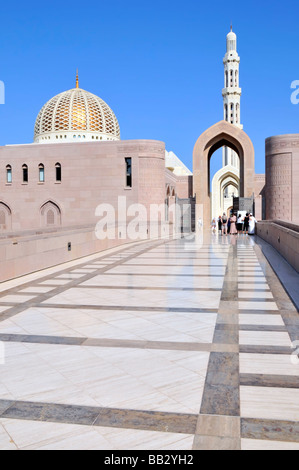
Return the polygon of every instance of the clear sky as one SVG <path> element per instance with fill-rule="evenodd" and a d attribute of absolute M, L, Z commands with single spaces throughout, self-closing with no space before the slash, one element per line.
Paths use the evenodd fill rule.
<path fill-rule="evenodd" d="M 226 45 L 226 38 L 231 22 L 238 39 L 238 52 L 240 56 L 241 116 L 244 129 L 253 141 L 256 153 L 256 173 L 264 173 L 264 156 L 265 138 L 272 135 L 299 132 L 299 106 L 291 103 L 291 82 L 299 79 L 299 0 L 225 2 L 217 0 L 204 2 L 192 0 L 153 0 L 149 2 L 137 0 L 93 1 L 65 1 L 29 2 L 6 2 L 1 5 L 0 52 L 0 79 L 6 86 L 5 105 L 0 105 L 0 145 L 32 142 L 34 123 L 39 110 L 48 99 L 61 92 L 74 87 L 76 68 L 79 69 L 80 87 L 100 96 L 114 111 L 119 121 L 122 139 L 155 139 L 165 141 L 167 150 L 173 150 L 192 170 L 192 151 L 197 138 L 207 128 L 223 118 L 222 90 L 223 86 L 223 61 Z"/>

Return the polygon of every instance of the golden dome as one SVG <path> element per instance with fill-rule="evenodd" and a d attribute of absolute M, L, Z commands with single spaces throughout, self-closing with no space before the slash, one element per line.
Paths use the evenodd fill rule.
<path fill-rule="evenodd" d="M 78 77 L 76 83 L 76 88 L 66 91 L 55 96 L 46 103 L 38 114 L 35 124 L 34 135 L 34 142 L 39 143 L 51 143 L 75 141 L 114 140 L 120 140 L 120 131 L 117 119 L 110 107 L 100 98 L 93 94 L 80 88 L 78 82 Z"/>

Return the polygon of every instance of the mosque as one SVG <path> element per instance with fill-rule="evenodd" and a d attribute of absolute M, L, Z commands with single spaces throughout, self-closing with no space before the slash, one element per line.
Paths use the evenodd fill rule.
<path fill-rule="evenodd" d="M 267 140 L 266 157 L 267 175 L 256 175 L 254 171 L 254 151 L 253 146 L 241 123 L 239 72 L 240 57 L 237 52 L 237 36 L 231 29 L 227 37 L 224 61 L 223 120 L 206 130 L 199 138 L 194 148 L 192 173 L 173 152 L 166 150 L 164 142 L 153 140 L 121 140 L 120 126 L 114 112 L 101 98 L 81 88 L 77 74 L 75 87 L 59 94 L 47 101 L 38 114 L 34 128 L 34 140 L 33 144 L 9 145 L 0 147 L 0 247 L 2 270 L 0 281 L 18 276 L 83 256 L 127 242 L 125 211 L 119 205 L 120 198 L 125 198 L 127 207 L 138 203 L 149 210 L 152 205 L 165 206 L 164 213 L 158 212 L 156 224 L 172 224 L 169 209 L 174 202 L 194 200 L 202 209 L 202 217 L 206 227 L 210 225 L 211 219 L 225 212 L 229 213 L 233 206 L 233 196 L 243 198 L 254 198 L 256 218 L 280 218 L 295 222 L 294 201 L 299 201 L 299 185 L 295 185 L 294 176 L 299 177 L 299 135 L 274 137 Z M 115 209 L 117 224 L 112 228 L 114 234 L 110 239 L 100 240 L 95 236 L 95 229 L 98 219 L 97 207 L 104 203 L 112 205 Z M 223 166 L 215 175 L 210 189 L 209 174 L 209 162 L 212 155 L 218 148 L 223 148 Z M 286 153 L 285 158 L 281 158 L 281 153 Z"/>

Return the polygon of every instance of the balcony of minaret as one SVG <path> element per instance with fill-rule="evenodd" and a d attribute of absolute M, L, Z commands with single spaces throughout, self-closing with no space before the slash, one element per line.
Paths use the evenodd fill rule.
<path fill-rule="evenodd" d="M 237 95 L 241 96 L 242 89 L 239 87 L 231 86 L 233 87 L 227 87 L 222 89 L 222 96 L 225 96 L 229 94 L 233 95 Z"/>

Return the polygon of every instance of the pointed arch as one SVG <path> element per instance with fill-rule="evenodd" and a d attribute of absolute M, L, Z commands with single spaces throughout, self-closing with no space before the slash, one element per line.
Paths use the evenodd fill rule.
<path fill-rule="evenodd" d="M 6 204 L 4 202 L 0 201 L 0 231 L 10 231 L 12 227 L 12 215 L 10 207 Z"/>
<path fill-rule="evenodd" d="M 238 155 L 240 160 L 240 178 L 239 193 L 240 197 L 252 197 L 254 190 L 254 147 L 248 135 L 241 129 L 223 120 L 215 124 L 204 132 L 198 139 L 194 147 L 193 156 L 193 170 L 194 194 L 196 197 L 196 205 L 202 207 L 203 213 L 204 223 L 207 228 L 210 224 L 211 211 L 210 196 L 210 159 L 215 151 L 224 146 L 228 147 L 235 151 Z"/>
<path fill-rule="evenodd" d="M 53 227 L 60 226 L 61 224 L 61 212 L 60 208 L 57 204 L 50 200 L 49 200 L 42 205 L 40 209 L 41 221 L 42 228 L 43 227 Z"/>

